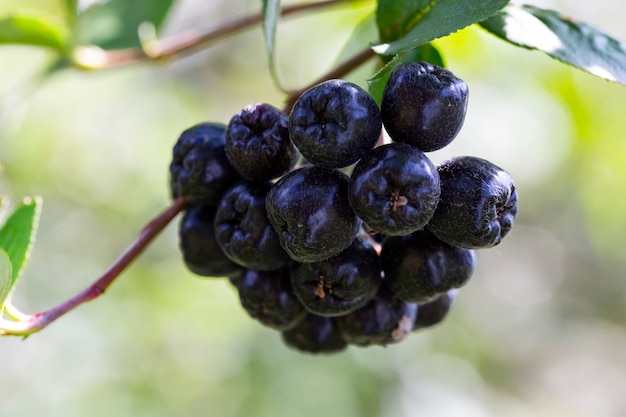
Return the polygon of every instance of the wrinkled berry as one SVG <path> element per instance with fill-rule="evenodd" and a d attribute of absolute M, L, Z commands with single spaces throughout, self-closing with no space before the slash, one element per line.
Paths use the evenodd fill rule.
<path fill-rule="evenodd" d="M 339 168 L 353 164 L 375 146 L 382 129 L 381 115 L 378 106 L 369 93 L 353 83 L 341 80 L 329 80 L 311 88 L 302 94 L 294 105 L 289 117 L 289 129 L 291 139 L 305 158 L 315 165 L 330 168 Z"/>
<path fill-rule="evenodd" d="M 287 115 L 280 110 L 268 104 L 260 103 L 247 106 L 230 120 L 226 133 L 226 141 L 225 145 L 227 157 L 236 170 L 246 179 L 257 181 L 270 180 L 286 173 L 294 166 L 298 158 L 298 152 L 289 138 L 288 119 Z"/>
<path fill-rule="evenodd" d="M 302 352 L 316 354 L 323 353 L 327 354 L 340 352 L 346 348 L 347 344 L 341 335 L 335 323 L 332 318 L 319 316 L 309 314 L 293 328 L 282 333 L 282 339 L 287 346 Z"/>
<path fill-rule="evenodd" d="M 425 302 L 454 288 L 458 288 L 466 284 L 472 276 L 475 267 L 476 259 L 474 251 L 453 246 L 441 241 L 428 231 L 422 230 L 409 235 L 403 236 L 386 237 L 382 246 L 381 257 L 386 284 L 398 298 L 411 302 Z"/>
<path fill-rule="evenodd" d="M 487 160 L 469 156 L 459 156 L 446 161 L 438 166 L 441 184 L 441 192 L 439 204 L 427 227 L 440 239 L 452 245 L 467 248 L 488 248 L 499 244 L 512 228 L 517 211 L 517 194 L 514 182 L 508 173 Z"/>
<path fill-rule="evenodd" d="M 223 251 L 231 260 L 244 267 L 259 270 L 273 270 L 285 266 L 290 262 L 290 258 L 282 248 L 277 234 L 267 218 L 265 203 L 266 196 L 272 185 L 271 183 L 239 182 L 225 192 L 218 206 L 214 223 L 216 238 Z"/>
<path fill-rule="evenodd" d="M 216 209 L 209 205 L 194 203 L 188 206 L 179 226 L 179 243 L 184 263 L 190 271 L 200 276 L 209 277 L 238 277 L 244 269 L 230 260 L 222 251 L 215 238 L 213 223 Z"/>
<path fill-rule="evenodd" d="M 442 322 L 448 314 L 458 291 L 456 288 L 443 294 L 437 296 L 432 300 L 418 305 L 418 310 L 413 329 L 414 331 L 434 326 Z"/>
<path fill-rule="evenodd" d="M 350 201 L 356 213 L 370 228 L 388 235 L 404 235 L 423 228 L 431 218 L 435 210 L 440 195 L 439 175 L 435 167 L 425 154 L 412 146 L 400 143 L 393 143 L 378 147 L 372 150 L 356 164 L 350 179 Z"/>
<path fill-rule="evenodd" d="M 306 311 L 293 293 L 287 267 L 273 271 L 257 271 L 249 269 L 245 271 L 239 279 L 233 282 L 238 290 L 240 301 L 243 308 L 252 318 L 256 319 L 266 326 L 281 331 L 291 329 L 306 316 Z"/>
<path fill-rule="evenodd" d="M 346 314 L 364 305 L 376 294 L 381 282 L 381 268 L 379 256 L 374 249 L 367 241 L 357 238 L 352 245 L 337 255 L 322 261 L 311 263 L 293 263 L 290 273 L 293 288 L 295 293 L 307 310 L 315 314 L 325 316 L 336 316 Z"/>
<path fill-rule="evenodd" d="M 361 222 L 350 206 L 348 196 L 349 177 L 340 171 L 313 166 L 298 169 L 283 176 L 272 188 L 267 195 L 266 204 L 268 218 L 279 236 L 281 244 L 293 260 L 300 262 L 316 262 L 330 257 L 347 248 L 357 235 Z"/>
<path fill-rule="evenodd" d="M 441 149 L 450 143 L 460 131 L 465 119 L 468 99 L 468 88 L 465 82 L 446 69 L 424 62 L 409 62 L 398 65 L 392 72 L 384 89 L 381 105 L 382 118 L 385 129 L 394 141 L 410 144 L 425 152 Z"/>
<path fill-rule="evenodd" d="M 224 191 L 241 177 L 228 160 L 225 151 L 225 136 L 226 126 L 218 123 L 202 123 L 185 130 L 178 139 L 173 149 L 173 156 L 170 166 L 170 181 L 171 191 L 174 198 L 182 197 L 189 201 L 199 201 L 216 206 Z"/>
<path fill-rule="evenodd" d="M 364 306 L 348 314 L 335 318 L 343 337 L 348 343 L 361 346 L 378 345 L 384 346 L 402 341 L 412 330 L 417 312 L 417 304 L 403 301 L 393 295 L 383 284 L 375 297 Z"/>

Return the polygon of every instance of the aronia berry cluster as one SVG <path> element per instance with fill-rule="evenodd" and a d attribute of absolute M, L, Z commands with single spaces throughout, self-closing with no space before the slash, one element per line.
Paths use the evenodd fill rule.
<path fill-rule="evenodd" d="M 172 195 L 189 201 L 180 226 L 180 247 L 186 267 L 202 277 L 228 277 L 237 289 L 242 306 L 251 317 L 280 332 L 287 346 L 311 353 L 335 353 L 349 346 L 387 345 L 399 342 L 413 331 L 435 325 L 446 317 L 457 290 L 469 281 L 476 265 L 475 249 L 495 247 L 512 227 L 517 210 L 517 195 L 511 175 L 485 159 L 469 156 L 455 157 L 435 167 L 425 153 L 443 148 L 457 136 L 464 122 L 468 98 L 467 84 L 447 70 L 427 63 L 406 63 L 395 67 L 384 90 L 380 109 L 368 92 L 348 81 L 330 80 L 314 86 L 300 96 L 289 115 L 268 104 L 248 105 L 226 124 L 202 123 L 183 132 L 174 147 L 170 168 Z M 383 126 L 392 141 L 383 145 Z"/>

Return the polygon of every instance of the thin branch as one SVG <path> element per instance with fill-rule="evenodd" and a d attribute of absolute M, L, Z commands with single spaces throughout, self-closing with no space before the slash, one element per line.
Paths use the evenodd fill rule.
<path fill-rule="evenodd" d="M 174 200 L 173 204 L 148 223 L 142 230 L 137 238 L 114 264 L 99 278 L 89 286 L 74 296 L 52 309 L 29 316 L 24 316 L 27 320 L 14 322 L 6 320 L 0 320 L 0 335 L 7 336 L 26 336 L 41 330 L 63 315 L 84 303 L 92 300 L 103 294 L 114 281 L 145 249 L 164 228 L 186 207 L 187 203 L 183 198 Z"/>
<path fill-rule="evenodd" d="M 327 80 L 342 78 L 377 55 L 375 53 L 369 46 L 349 59 L 331 70 L 305 87 L 300 89 L 291 91 L 286 101 L 283 111 L 288 114 L 290 113 L 293 106 L 299 97 L 308 89 L 318 84 Z"/>
<path fill-rule="evenodd" d="M 193 30 L 174 35 L 164 39 L 150 42 L 143 48 L 131 48 L 107 51 L 93 46 L 80 47 L 74 52 L 74 64 L 80 68 L 90 70 L 98 70 L 123 67 L 144 61 L 156 60 L 173 58 L 179 55 L 189 54 L 214 42 L 255 26 L 262 22 L 264 16 L 260 12 L 251 15 L 242 17 L 225 23 L 204 33 Z M 347 3 L 350 0 L 325 0 L 316 2 L 284 6 L 281 10 L 281 17 Z"/>

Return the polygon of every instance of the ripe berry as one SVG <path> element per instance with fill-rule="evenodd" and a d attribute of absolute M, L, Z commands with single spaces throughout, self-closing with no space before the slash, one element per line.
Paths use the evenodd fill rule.
<path fill-rule="evenodd" d="M 350 201 L 356 213 L 370 228 L 388 235 L 404 235 L 423 228 L 432 217 L 439 198 L 440 191 L 439 176 L 435 167 L 425 154 L 412 146 L 400 143 L 393 143 L 378 147 L 372 150 L 357 163 L 352 173 L 350 183 Z"/>
<path fill-rule="evenodd" d="M 271 183 L 239 182 L 225 192 L 219 204 L 215 217 L 214 227 L 217 241 L 224 252 L 231 260 L 244 267 L 259 270 L 273 270 L 285 266 L 290 262 L 290 258 L 282 248 L 277 234 L 267 218 L 265 203 L 266 196 L 271 187 Z"/>
<path fill-rule="evenodd" d="M 459 288 L 467 283 L 474 271 L 476 260 L 474 251 L 453 246 L 441 241 L 428 231 L 424 230 L 405 236 L 386 237 L 382 246 L 381 257 L 386 283 L 395 295 L 402 300 L 419 303 L 429 301 L 438 295 L 446 292 L 454 288 Z"/>
<path fill-rule="evenodd" d="M 305 307 L 312 313 L 324 316 L 336 316 L 346 314 L 361 307 L 366 303 L 377 293 L 381 280 L 381 267 L 379 257 L 374 248 L 366 241 L 356 237 L 352 245 L 337 255 L 322 261 L 310 263 L 293 263 L 290 272 L 291 281 L 294 292 Z"/>
<path fill-rule="evenodd" d="M 424 152 L 438 150 L 449 144 L 458 134 L 464 122 L 468 99 L 468 88 L 465 82 L 446 69 L 424 62 L 411 62 L 398 65 L 392 72 L 383 92 L 381 107 L 383 124 L 390 137 L 395 141 L 411 144 Z"/>
<path fill-rule="evenodd" d="M 174 198 L 182 197 L 189 201 L 201 201 L 207 204 L 216 205 L 224 191 L 240 178 L 237 172 L 227 159 L 224 146 L 226 126 L 216 123 L 202 123 L 185 130 L 178 139 L 173 149 L 173 156 L 170 166 L 170 182 L 172 194 Z"/>
<path fill-rule="evenodd" d="M 330 257 L 347 248 L 357 235 L 361 222 L 350 206 L 348 196 L 349 177 L 340 171 L 312 166 L 293 171 L 282 177 L 270 190 L 266 199 L 267 214 L 270 222 L 278 234 L 282 246 L 293 260 L 300 262 L 316 262 Z"/>
<path fill-rule="evenodd" d="M 290 347 L 303 352 L 316 354 L 321 353 L 336 353 L 345 349 L 347 344 L 341 335 L 333 319 L 329 317 L 325 317 L 309 314 L 293 328 L 282 333 L 282 338 L 285 344 Z"/>
<path fill-rule="evenodd" d="M 517 211 L 517 194 L 514 182 L 508 173 L 487 160 L 469 156 L 459 156 L 444 162 L 438 167 L 441 184 L 441 196 L 436 211 L 428 225 L 429 230 L 440 239 L 452 245 L 467 248 L 487 248 L 499 244 L 512 228 Z"/>
<path fill-rule="evenodd" d="M 458 291 L 459 290 L 454 289 L 439 295 L 432 300 L 422 304 L 418 304 L 418 310 L 416 319 L 413 328 L 414 331 L 434 326 L 443 321 L 448 314 Z"/>
<path fill-rule="evenodd" d="M 289 117 L 289 129 L 291 139 L 305 158 L 315 165 L 331 168 L 350 166 L 374 147 L 381 133 L 382 127 L 380 110 L 369 93 L 353 83 L 341 80 L 329 80 L 313 87 L 302 94 L 294 105 Z"/>
<path fill-rule="evenodd" d="M 247 106 L 230 120 L 226 134 L 226 155 L 233 166 L 244 178 L 256 181 L 270 180 L 286 173 L 294 166 L 298 158 L 298 152 L 289 138 L 288 119 L 287 115 L 278 109 L 268 104 L 259 103 Z"/>
<path fill-rule="evenodd" d="M 185 264 L 191 272 L 204 277 L 238 277 L 244 269 L 230 260 L 222 251 L 215 238 L 215 233 L 213 223 L 216 209 L 208 204 L 191 203 L 188 207 L 182 219 L 179 229 L 179 236 L 180 248 Z"/>
<path fill-rule="evenodd" d="M 412 330 L 417 312 L 417 304 L 403 301 L 393 295 L 383 284 L 375 297 L 364 306 L 351 313 L 335 318 L 344 338 L 348 343 L 361 346 L 376 345 L 384 346 L 402 341 Z"/>
<path fill-rule="evenodd" d="M 241 304 L 245 311 L 253 318 L 258 320 L 265 326 L 281 331 L 287 330 L 292 328 L 305 317 L 306 311 L 293 293 L 288 274 L 288 269 L 285 268 L 273 271 L 257 271 L 249 269 L 244 272 L 240 279 L 233 281 L 237 288 Z"/>

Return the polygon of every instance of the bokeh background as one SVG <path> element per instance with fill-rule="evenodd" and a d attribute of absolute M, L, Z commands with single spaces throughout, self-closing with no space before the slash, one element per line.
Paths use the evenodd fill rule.
<path fill-rule="evenodd" d="M 239 306 L 234 289 L 223 279 L 198 279 L 184 268 L 177 249 L 176 220 L 102 298 L 83 306 L 28 339 L 0 339 L 0 417 L 166 416 L 257 417 L 445 416 L 486 417 L 623 417 L 626 413 L 626 184 L 626 88 L 564 66 L 540 53 L 515 48 L 474 27 L 437 41 L 450 68 L 470 85 L 470 103 L 466 123 L 458 139 L 446 149 L 430 154 L 435 163 L 458 153 L 487 157 L 513 174 L 519 188 L 520 212 L 514 229 L 500 246 L 479 253 L 477 272 L 461 291 L 446 322 L 387 348 L 351 348 L 336 356 L 307 356 L 286 348 L 276 333 L 251 320 Z M 169 205 L 168 166 L 172 145 L 182 130 L 200 121 L 227 121 L 247 103 L 267 102 L 280 107 L 285 97 L 271 81 L 259 26 L 182 59 L 166 63 L 144 63 L 122 69 L 88 72 L 68 68 L 41 82 L 38 75 L 53 59 L 52 53 L 34 47 L 0 46 L 0 193 L 17 202 L 24 196 L 41 195 L 44 203 L 37 243 L 13 301 L 22 311 L 35 312 L 52 307 L 88 285 L 114 261 L 148 220 Z M 292 89 L 304 86 L 331 68 L 356 25 L 373 9 L 371 3 L 337 8 L 282 20 L 278 29 L 279 66 L 284 83 Z M 204 29 L 259 9 L 258 0 L 219 1 L 179 0 L 167 17 L 162 36 L 192 28 Z M 603 28 L 618 39 L 626 40 L 625 11 L 618 0 L 528 1 L 560 11 Z M 33 7 L 62 15 L 61 2 L 42 0 L 2 0 L 0 14 L 18 7 Z M 369 65 L 348 78 L 363 86 L 374 69 Z M 105 32 L 115 19 L 101 23 Z"/>

